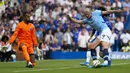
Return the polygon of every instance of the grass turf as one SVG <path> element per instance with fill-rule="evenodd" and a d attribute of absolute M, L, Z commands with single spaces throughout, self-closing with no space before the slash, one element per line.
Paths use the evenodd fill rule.
<path fill-rule="evenodd" d="M 25 61 L 9 62 L 0 62 L 0 73 L 95 73 L 93 72 L 98 73 L 129 73 L 130 71 L 130 60 L 113 60 L 112 65 L 111 67 L 105 67 L 93 69 L 90 69 L 86 67 L 80 66 L 79 63 L 85 61 L 83 60 L 43 60 L 41 61 L 37 61 L 37 66 L 33 68 L 25 68 L 26 63 Z"/>

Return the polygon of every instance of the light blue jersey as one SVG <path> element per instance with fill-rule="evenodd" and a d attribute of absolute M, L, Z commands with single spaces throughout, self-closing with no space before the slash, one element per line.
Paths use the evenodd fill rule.
<path fill-rule="evenodd" d="M 86 24 L 87 24 L 91 26 L 92 28 L 101 33 L 103 30 L 108 28 L 109 30 L 109 28 L 105 22 L 102 16 L 102 11 L 100 10 L 96 10 L 92 12 L 92 14 L 91 18 L 87 19 L 89 18 L 86 18 L 83 20 L 85 25 Z"/>

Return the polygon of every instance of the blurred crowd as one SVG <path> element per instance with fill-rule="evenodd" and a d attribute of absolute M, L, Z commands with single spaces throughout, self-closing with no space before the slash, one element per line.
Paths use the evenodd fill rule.
<path fill-rule="evenodd" d="M 92 33 L 92 28 L 83 24 L 76 24 L 67 19 L 67 15 L 69 15 L 79 20 L 84 18 L 82 13 L 86 8 L 90 8 L 93 10 L 99 9 L 103 7 L 106 10 L 118 9 L 122 9 L 126 12 L 120 13 L 113 13 L 107 16 L 112 25 L 112 34 L 111 43 L 112 51 L 118 51 L 129 52 L 130 50 L 130 34 L 129 29 L 126 29 L 130 24 L 128 21 L 130 17 L 130 0 L 0 0 L 0 34 L 5 30 L 4 35 L 7 35 L 9 38 L 15 30 L 16 27 L 18 23 L 22 21 L 22 17 L 25 12 L 31 13 L 30 14 L 30 22 L 33 23 L 36 29 L 36 35 L 38 39 L 39 45 L 37 51 L 35 51 L 39 53 L 38 56 L 41 56 L 41 54 L 49 55 L 50 51 L 61 51 L 65 52 L 80 51 L 86 51 L 87 45 L 86 47 L 87 40 L 83 40 L 85 39 L 88 39 L 90 34 Z"/>

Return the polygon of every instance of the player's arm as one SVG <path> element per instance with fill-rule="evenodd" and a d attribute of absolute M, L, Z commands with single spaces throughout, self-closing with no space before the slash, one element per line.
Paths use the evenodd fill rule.
<path fill-rule="evenodd" d="M 102 11 L 103 16 L 105 14 L 109 14 L 119 12 L 123 12 L 123 10 L 109 10 L 105 11 Z"/>
<path fill-rule="evenodd" d="M 83 24 L 85 22 L 82 20 L 78 20 L 73 18 L 68 15 L 68 17 L 67 15 L 68 19 L 74 22 L 79 24 Z"/>
<path fill-rule="evenodd" d="M 9 41 L 9 44 L 12 44 L 16 38 L 20 30 L 20 24 L 18 24 L 15 31 L 14 32 Z"/>

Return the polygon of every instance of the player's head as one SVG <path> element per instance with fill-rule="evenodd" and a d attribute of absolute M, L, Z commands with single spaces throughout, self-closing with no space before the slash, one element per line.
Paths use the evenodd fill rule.
<path fill-rule="evenodd" d="M 90 18 L 91 16 L 91 9 L 90 8 L 86 8 L 84 12 L 83 12 L 85 17 Z"/>
<path fill-rule="evenodd" d="M 29 23 L 30 17 L 31 16 L 27 13 L 26 12 L 23 16 L 23 21 L 27 23 Z"/>

